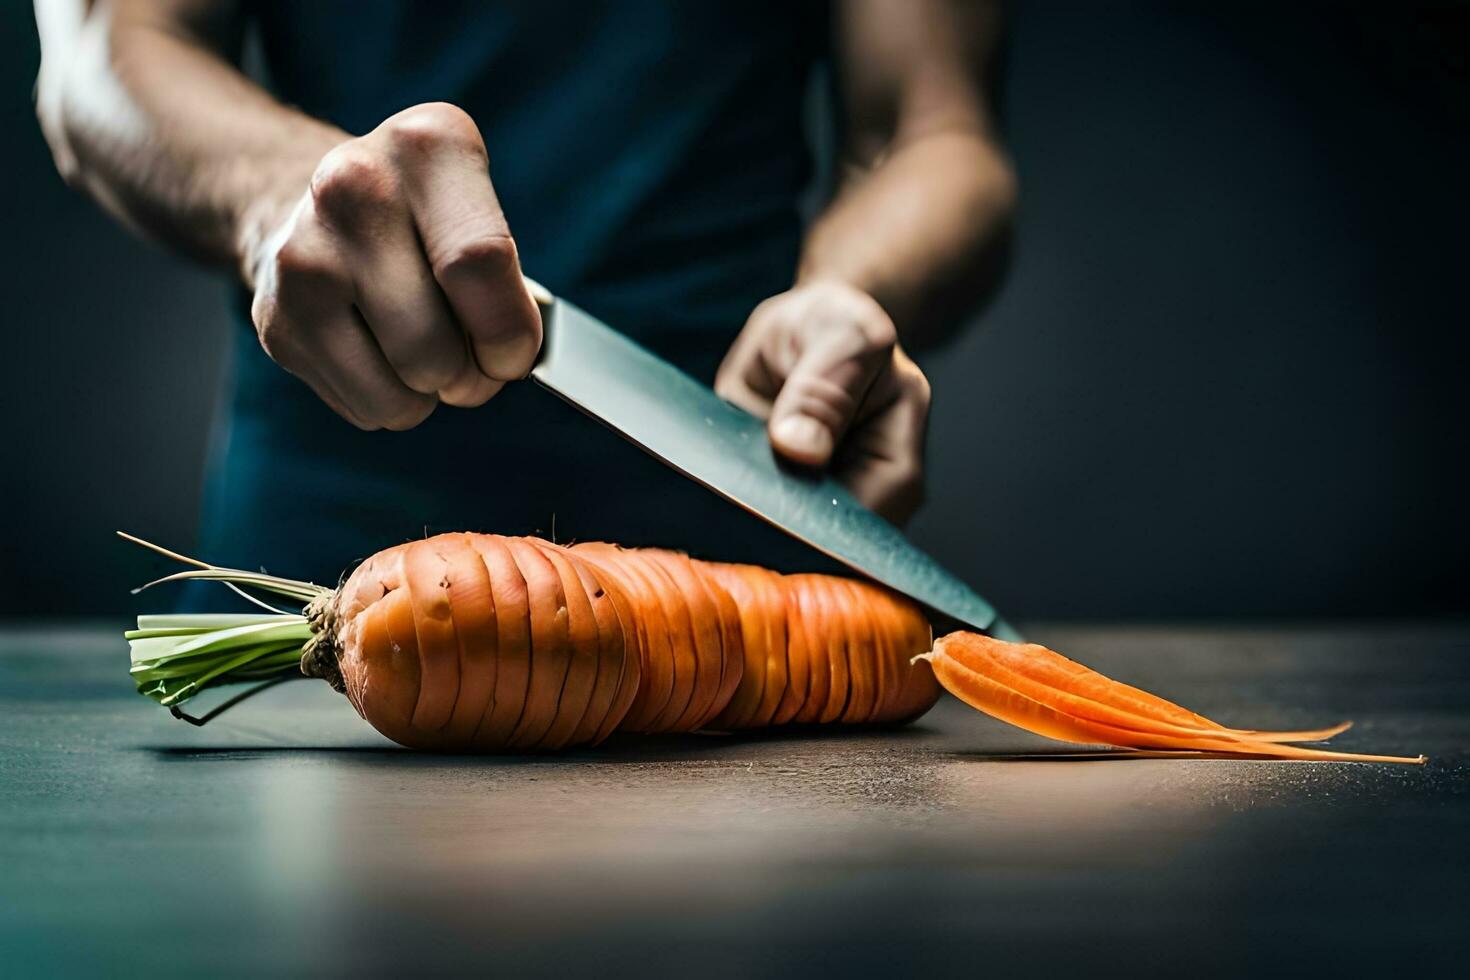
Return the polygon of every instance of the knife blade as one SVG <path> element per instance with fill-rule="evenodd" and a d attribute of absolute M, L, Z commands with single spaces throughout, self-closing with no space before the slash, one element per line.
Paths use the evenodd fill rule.
<path fill-rule="evenodd" d="M 1021 639 L 982 597 L 911 542 L 896 527 L 858 502 L 843 486 L 827 475 L 798 472 L 780 463 L 770 445 L 763 421 L 723 400 L 707 387 L 584 311 L 529 280 L 526 284 L 542 309 L 545 336 L 541 355 L 530 375 L 537 383 L 623 436 L 675 470 L 853 570 L 910 597 L 945 620 L 1007 640 Z"/>

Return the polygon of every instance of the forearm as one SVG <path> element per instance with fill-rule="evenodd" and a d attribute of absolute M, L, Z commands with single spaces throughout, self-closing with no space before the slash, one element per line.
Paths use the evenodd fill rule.
<path fill-rule="evenodd" d="M 898 144 L 881 162 L 844 180 L 835 198 L 807 235 L 797 281 L 803 282 L 836 277 L 874 296 L 893 320 L 907 347 L 918 348 L 942 338 L 985 298 L 998 282 L 1008 248 L 1017 185 L 1010 164 L 996 145 L 979 132 L 964 128 L 935 131 Z"/>
<path fill-rule="evenodd" d="M 197 35 L 159 16 L 160 4 L 96 4 L 75 25 L 52 24 L 51 32 L 71 31 L 71 37 L 47 39 L 43 23 L 45 59 L 38 87 L 38 109 L 61 174 L 138 232 L 162 240 L 203 261 L 235 267 L 248 282 L 253 277 L 252 258 L 267 230 L 277 227 L 305 187 L 325 150 L 347 138 L 343 132 L 281 105 L 238 71 L 218 49 L 230 45 L 228 37 Z"/>

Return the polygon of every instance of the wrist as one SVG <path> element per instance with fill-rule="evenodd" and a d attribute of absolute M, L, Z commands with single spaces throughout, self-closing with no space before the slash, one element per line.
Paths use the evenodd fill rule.
<path fill-rule="evenodd" d="M 351 137 L 336 128 L 313 122 L 312 131 L 298 136 L 289 157 L 279 161 L 263 174 L 236 211 L 234 241 L 236 271 L 245 286 L 253 290 L 257 283 L 257 272 L 262 261 L 269 257 L 276 247 L 276 239 L 310 187 L 312 176 L 326 152 Z"/>

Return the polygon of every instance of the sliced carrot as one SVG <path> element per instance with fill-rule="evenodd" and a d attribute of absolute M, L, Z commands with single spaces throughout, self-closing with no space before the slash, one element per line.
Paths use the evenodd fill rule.
<path fill-rule="evenodd" d="M 705 566 L 708 573 L 736 610 L 740 637 L 741 673 L 736 686 L 721 712 L 708 721 L 709 726 L 719 729 L 735 729 L 746 727 L 758 709 L 765 681 L 767 653 L 765 645 L 767 637 L 766 619 L 768 611 L 752 583 L 736 566 L 715 564 Z"/>
<path fill-rule="evenodd" d="M 599 661 L 599 639 L 596 621 L 583 582 L 558 546 L 535 538 L 525 539 L 534 545 L 551 564 L 559 576 L 565 601 L 568 661 L 556 708 L 555 717 L 535 746 L 539 750 L 557 750 L 568 743 L 586 711 L 596 684 Z"/>
<path fill-rule="evenodd" d="M 448 597 L 448 564 L 439 551 L 437 542 L 419 540 L 411 543 L 404 551 L 404 590 L 412 603 L 415 644 L 420 661 L 420 694 L 412 721 L 415 728 L 436 733 L 450 721 L 458 695 L 460 674 L 458 643 Z"/>
<path fill-rule="evenodd" d="M 569 737 L 568 745 L 584 745 L 592 741 L 598 728 L 612 708 L 622 669 L 622 627 L 612 600 L 596 577 L 592 568 L 568 549 L 560 549 L 577 578 L 593 619 L 596 665 L 594 673 L 594 683 L 581 716 Z"/>
<path fill-rule="evenodd" d="M 674 657 L 670 646 L 669 629 L 652 583 L 642 565 L 626 559 L 633 552 L 606 543 L 592 542 L 575 546 L 572 551 L 587 558 L 599 571 L 600 576 L 617 582 L 622 587 L 638 642 L 641 680 L 624 722 L 627 731 L 652 732 L 652 722 L 668 705 L 674 686 Z"/>
<path fill-rule="evenodd" d="M 483 715 L 474 737 L 474 746 L 486 750 L 498 750 L 504 748 L 521 715 L 529 685 L 531 645 L 529 600 L 525 579 L 506 546 L 506 539 L 497 535 L 476 535 L 470 540 L 487 568 L 496 602 L 497 666 L 494 694 L 489 710 Z"/>
<path fill-rule="evenodd" d="M 1423 763 L 1423 756 L 1415 758 L 1337 752 L 1247 739 L 1222 733 L 1206 736 L 1188 736 L 1131 730 L 1069 715 L 1012 688 L 948 653 L 951 644 L 941 641 L 933 653 L 919 655 L 930 662 L 941 684 L 957 697 L 981 711 L 1033 733 L 1070 742 L 1111 745 L 1126 748 L 1184 750 L 1302 760 Z"/>
<path fill-rule="evenodd" d="M 585 565 L 598 586 L 595 596 L 594 609 L 607 618 L 610 629 L 603 634 L 608 644 L 604 654 L 615 671 L 616 679 L 611 700 L 605 716 L 597 723 L 590 744 L 599 745 L 629 716 L 642 682 L 646 644 L 636 620 L 632 604 L 628 600 L 621 583 L 589 562 Z"/>
<path fill-rule="evenodd" d="M 688 640 L 687 651 L 694 666 L 689 701 L 667 725 L 671 731 L 693 731 L 717 709 L 723 670 L 722 632 L 718 619 L 718 608 L 685 555 L 671 551 L 651 549 L 645 553 L 667 577 L 672 584 L 680 635 Z"/>
<path fill-rule="evenodd" d="M 440 552 L 448 563 L 446 574 L 448 603 L 458 645 L 460 666 L 458 693 L 453 713 L 445 729 L 446 737 L 459 744 L 468 744 L 485 713 L 493 696 L 496 673 L 497 646 L 493 590 L 483 560 L 465 535 L 447 535 L 438 539 Z"/>
<path fill-rule="evenodd" d="M 975 634 L 962 632 L 940 639 L 935 648 L 954 657 L 971 669 L 990 677 L 1008 687 L 1070 716 L 1135 731 L 1185 736 L 1248 738 L 1258 741 L 1301 741 L 1327 738 L 1346 729 L 1347 724 L 1314 731 L 1250 733 L 1219 727 L 1205 728 L 1175 724 L 1113 704 L 1077 695 L 1070 691 L 1049 686 L 1016 669 L 1032 651 L 1052 652 L 1036 645 L 1007 643 Z M 1088 690 L 1104 693 L 1096 679 L 1109 680 L 1102 675 L 1090 671 Z M 1131 697 L 1119 697 L 1114 702 L 1131 707 L 1139 702 Z M 1179 717 L 1194 715 L 1179 708 Z M 997 656 L 997 652 L 1013 654 Z"/>
<path fill-rule="evenodd" d="M 816 595 L 817 584 L 809 574 L 794 574 L 786 582 L 797 600 L 797 620 L 794 627 L 801 636 L 801 644 L 806 651 L 808 678 L 806 703 L 792 720 L 799 724 L 816 724 L 828 704 L 828 699 L 832 694 L 832 656 L 827 646 L 832 632 L 826 628 L 822 605 Z"/>
<path fill-rule="evenodd" d="M 873 607 L 863 589 L 850 580 L 835 580 L 832 597 L 835 605 L 832 619 L 844 635 L 847 673 L 847 695 L 841 712 L 832 718 L 849 724 L 868 722 L 873 713 L 877 691 L 877 648 L 874 636 Z"/>
<path fill-rule="evenodd" d="M 559 575 L 545 556 L 525 539 L 513 537 L 506 539 L 506 545 L 526 581 L 529 599 L 531 633 L 529 682 L 525 704 L 508 743 L 510 749 L 527 749 L 536 745 L 554 720 L 570 658 L 568 640 L 566 598 Z"/>

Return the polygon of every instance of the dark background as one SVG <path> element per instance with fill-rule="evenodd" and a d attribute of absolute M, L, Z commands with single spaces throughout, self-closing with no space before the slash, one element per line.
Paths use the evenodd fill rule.
<path fill-rule="evenodd" d="M 1470 527 L 1464 514 L 1467 231 L 1470 226 L 1470 30 L 1467 4 L 1122 4 L 1022 3 L 1013 12 L 1005 105 L 1024 190 L 1017 255 L 1005 292 L 961 342 L 923 359 L 936 388 L 930 503 L 912 528 L 916 539 L 1017 618 L 1376 616 L 1464 612 Z M 209 418 L 223 375 L 225 284 L 130 238 L 59 182 L 35 123 L 29 99 L 38 58 L 29 4 L 0 4 L 0 115 L 6 192 L 0 232 L 5 352 L 0 616 L 114 614 L 136 608 L 126 590 L 155 566 L 108 537 L 119 526 L 185 548 L 191 543 Z"/>

